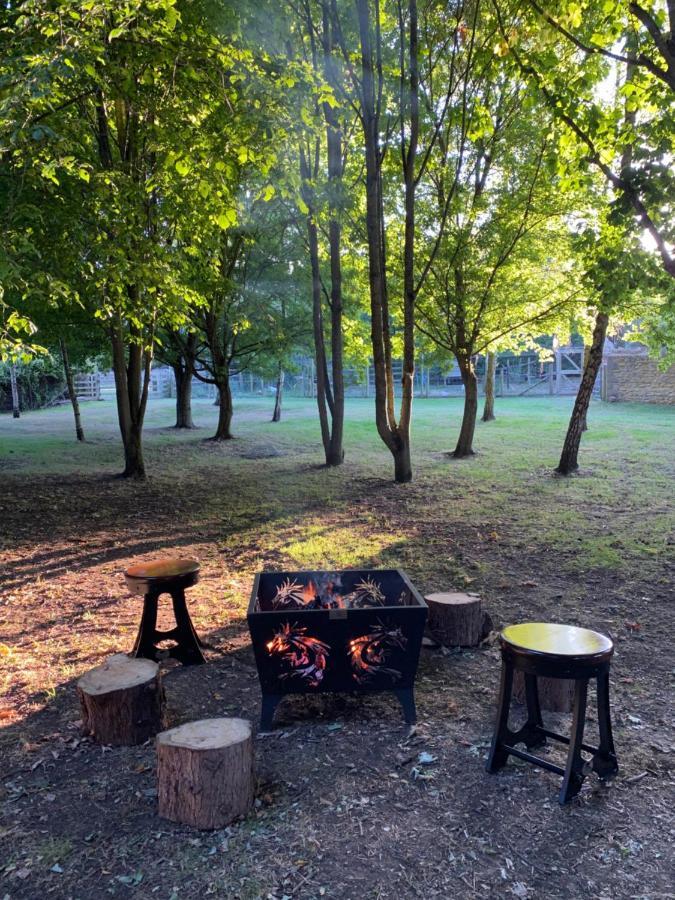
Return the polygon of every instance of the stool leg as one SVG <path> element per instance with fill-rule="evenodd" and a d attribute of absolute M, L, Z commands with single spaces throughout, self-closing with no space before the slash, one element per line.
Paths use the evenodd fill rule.
<path fill-rule="evenodd" d="M 527 709 L 528 713 L 528 717 L 525 728 L 523 730 L 523 738 L 528 749 L 534 749 L 542 747 L 546 745 L 546 736 L 538 730 L 543 727 L 543 721 L 541 713 L 536 675 L 526 673 L 524 676 Z"/>
<path fill-rule="evenodd" d="M 572 729 L 569 748 L 563 781 L 559 797 L 560 804 L 564 805 L 578 793 L 584 780 L 584 762 L 581 752 L 585 722 L 588 680 L 583 678 L 575 680 L 575 691 Z"/>
<path fill-rule="evenodd" d="M 134 657 L 148 658 L 156 662 L 157 656 L 157 651 L 155 644 L 158 597 L 156 593 L 151 592 L 144 595 L 144 602 L 142 615 L 138 633 L 131 654 Z"/>
<path fill-rule="evenodd" d="M 176 622 L 176 637 L 177 645 L 170 651 L 170 655 L 185 665 L 205 663 L 205 659 L 201 651 L 199 641 L 196 634 L 187 609 L 184 590 L 176 587 L 171 593 L 174 615 Z"/>
<path fill-rule="evenodd" d="M 487 772 L 492 773 L 496 772 L 506 764 L 509 754 L 503 750 L 503 745 L 508 734 L 508 720 L 511 700 L 513 681 L 513 667 L 503 659 L 502 664 L 500 689 L 497 716 L 492 743 L 486 766 Z"/>
<path fill-rule="evenodd" d="M 618 765 L 614 746 L 611 723 L 609 695 L 609 670 L 597 677 L 598 719 L 600 741 L 598 750 L 593 759 L 593 769 L 601 779 L 610 777 L 618 772 Z"/>

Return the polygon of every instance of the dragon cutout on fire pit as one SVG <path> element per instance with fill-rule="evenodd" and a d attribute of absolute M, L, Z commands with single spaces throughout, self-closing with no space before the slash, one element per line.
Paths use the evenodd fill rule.
<path fill-rule="evenodd" d="M 401 672 L 384 664 L 392 651 L 396 649 L 404 650 L 408 641 L 399 627 L 389 627 L 380 621 L 369 633 L 350 639 L 348 651 L 353 677 L 358 683 L 364 683 L 378 676 L 386 675 L 396 682 L 401 676 Z"/>
<path fill-rule="evenodd" d="M 312 687 L 318 687 L 323 680 L 330 649 L 329 645 L 316 638 L 307 635 L 307 628 L 299 625 L 286 622 L 275 632 L 273 639 L 265 645 L 270 655 L 279 654 L 287 670 L 280 675 L 280 679 L 297 678 L 307 682 Z"/>

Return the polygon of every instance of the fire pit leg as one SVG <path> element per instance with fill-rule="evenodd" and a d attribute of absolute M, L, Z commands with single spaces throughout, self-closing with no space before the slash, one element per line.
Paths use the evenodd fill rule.
<path fill-rule="evenodd" d="M 270 694 L 262 694 L 262 706 L 260 722 L 260 731 L 266 732 L 272 730 L 273 724 L 274 713 L 279 703 L 283 698 L 282 695 Z"/>
<path fill-rule="evenodd" d="M 413 687 L 405 688 L 393 689 L 402 707 L 406 725 L 414 725 L 417 719 L 416 712 L 416 708 Z"/>

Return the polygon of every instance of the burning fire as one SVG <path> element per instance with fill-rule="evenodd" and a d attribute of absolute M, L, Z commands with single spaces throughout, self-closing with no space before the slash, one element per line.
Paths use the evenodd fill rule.
<path fill-rule="evenodd" d="M 307 628 L 296 623 L 292 625 L 286 621 L 278 630 L 271 641 L 267 642 L 266 646 L 270 655 L 279 654 L 289 670 L 279 676 L 283 678 L 297 677 L 308 682 L 311 687 L 318 687 L 323 679 L 330 650 L 327 644 L 316 638 L 306 635 Z"/>
<path fill-rule="evenodd" d="M 320 577 L 317 584 L 311 577 L 306 585 L 286 579 L 279 585 L 272 603 L 273 609 L 285 608 L 294 609 L 334 609 L 338 608 L 355 609 L 385 606 L 386 598 L 380 585 L 371 578 L 365 578 L 357 584 L 351 592 L 345 594 L 341 593 L 342 583 L 340 574 L 334 573 Z"/>
<path fill-rule="evenodd" d="M 365 682 L 378 675 L 389 675 L 394 682 L 401 677 L 401 672 L 397 670 L 384 665 L 390 652 L 395 649 L 404 649 L 407 644 L 407 640 L 399 627 L 388 628 L 381 622 L 369 633 L 350 640 L 348 653 L 352 669 L 352 675 L 357 682 Z"/>

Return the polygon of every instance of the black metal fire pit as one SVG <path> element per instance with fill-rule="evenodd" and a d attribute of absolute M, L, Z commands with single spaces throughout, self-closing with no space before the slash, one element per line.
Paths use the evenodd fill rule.
<path fill-rule="evenodd" d="M 425 602 L 402 570 L 350 570 L 337 572 L 308 571 L 304 572 L 259 573 L 255 579 L 247 617 L 262 691 L 261 730 L 270 730 L 276 706 L 286 694 L 301 693 L 394 691 L 402 706 L 406 722 L 412 725 L 416 719 L 413 688 L 427 611 Z"/>

